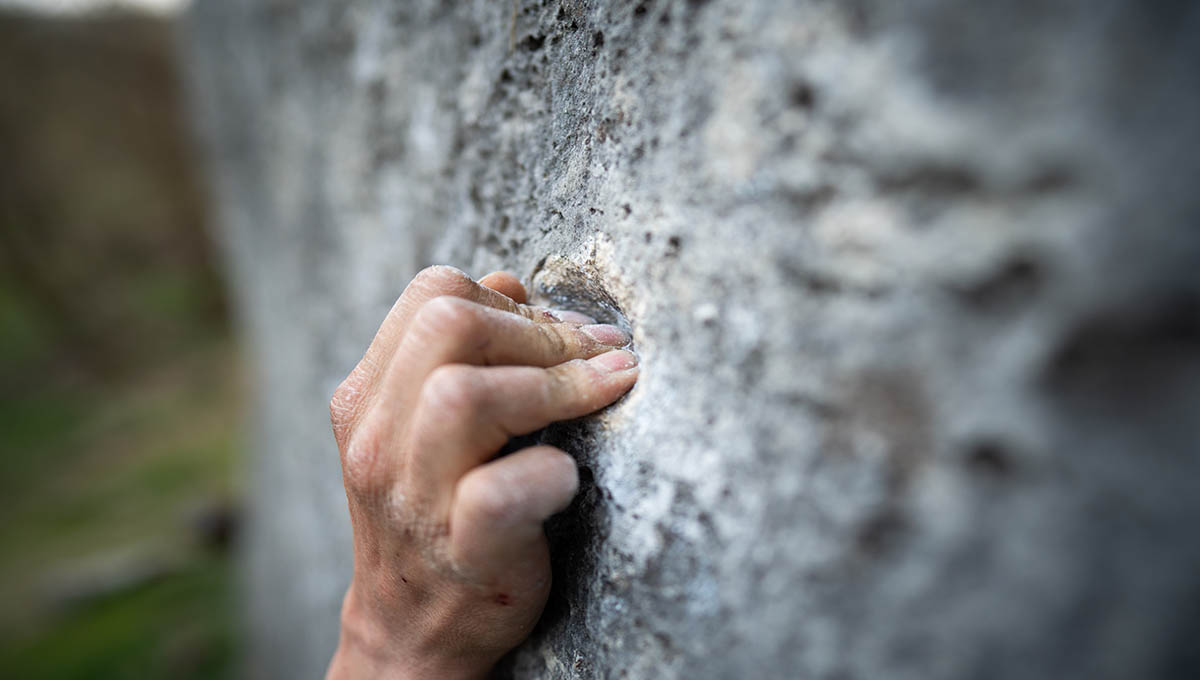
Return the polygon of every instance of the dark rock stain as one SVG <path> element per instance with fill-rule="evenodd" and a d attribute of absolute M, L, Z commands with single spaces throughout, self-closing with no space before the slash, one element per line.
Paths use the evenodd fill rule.
<path fill-rule="evenodd" d="M 1064 167 L 1051 166 L 1043 168 L 1035 173 L 1024 183 L 1023 190 L 1031 194 L 1044 194 L 1060 192 L 1070 189 L 1077 184 L 1078 180 L 1074 172 Z"/>
<path fill-rule="evenodd" d="M 1029 302 L 1038 292 L 1046 279 L 1045 268 L 1032 254 L 1018 254 L 1008 259 L 981 279 L 954 288 L 954 292 L 968 305 L 982 311 L 993 312 L 1003 308 L 1011 307 L 1023 302 Z"/>
<path fill-rule="evenodd" d="M 882 177 L 879 182 L 881 189 L 886 192 L 914 192 L 937 196 L 953 196 L 972 193 L 980 189 L 983 183 L 975 172 L 967 167 L 931 164 L 916 166 L 903 171 Z"/>
<path fill-rule="evenodd" d="M 908 522 L 897 507 L 887 507 L 873 515 L 860 526 L 855 537 L 857 549 L 865 556 L 872 558 L 877 558 L 895 549 L 901 542 L 904 535 L 909 529 Z"/>
<path fill-rule="evenodd" d="M 853 454 L 853 444 L 859 432 L 867 432 L 879 437 L 886 446 L 886 476 L 893 498 L 902 495 L 915 471 L 928 459 L 932 447 L 931 430 L 931 410 L 923 387 L 917 377 L 906 372 L 885 370 L 869 372 L 859 377 L 840 403 L 846 404 L 845 409 L 837 412 L 831 423 L 825 442 L 825 450 L 831 455 Z"/>
<path fill-rule="evenodd" d="M 545 36 L 541 35 L 529 35 L 521 43 L 522 48 L 528 51 L 538 51 L 543 47 L 545 40 Z"/>
<path fill-rule="evenodd" d="M 789 100 L 792 106 L 800 109 L 807 110 L 813 109 L 816 103 L 816 94 L 812 85 L 805 81 L 801 81 L 792 86 L 789 96 Z"/>
<path fill-rule="evenodd" d="M 682 238 L 676 235 L 674 235 L 667 238 L 667 250 L 666 255 L 669 257 L 677 257 L 682 248 Z"/>
<path fill-rule="evenodd" d="M 1175 391 L 1182 393 L 1186 381 L 1200 373 L 1200 294 L 1179 292 L 1154 298 L 1146 295 L 1135 304 L 1122 305 L 1098 312 L 1080 322 L 1066 334 L 1043 368 L 1042 386 L 1049 392 L 1070 402 L 1074 407 L 1122 415 L 1127 418 L 1132 414 L 1162 407 L 1183 407 L 1167 398 Z"/>
<path fill-rule="evenodd" d="M 841 283 L 832 276 L 823 272 L 807 268 L 800 263 L 792 255 L 784 254 L 776 257 L 774 261 L 780 273 L 789 285 L 804 291 L 810 295 L 818 297 L 839 293 L 842 289 Z"/>
<path fill-rule="evenodd" d="M 995 438 L 985 438 L 972 442 L 967 446 L 964 460 L 969 470 L 983 477 L 991 479 L 1004 479 L 1010 477 L 1014 474 L 1016 465 L 1013 455 L 1003 441 Z"/>

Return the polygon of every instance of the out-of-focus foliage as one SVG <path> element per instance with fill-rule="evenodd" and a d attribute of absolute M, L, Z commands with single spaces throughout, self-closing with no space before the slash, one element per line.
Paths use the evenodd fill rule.
<path fill-rule="evenodd" d="M 203 230 L 203 200 L 196 188 L 197 169 L 189 154 L 173 63 L 170 26 L 159 18 L 126 14 L 106 14 L 89 17 L 46 19 L 10 15 L 0 18 L 0 146 L 5 151 L 0 170 L 0 262 L 6 279 L 29 304 L 38 324 L 71 351 L 52 356 L 26 331 L 5 342 L 6 356 L 20 351 L 27 362 L 71 360 L 75 368 L 104 375 L 143 365 L 149 354 L 174 353 L 180 343 L 205 332 L 222 318 L 221 299 L 209 260 L 210 252 Z"/>
<path fill-rule="evenodd" d="M 233 465 L 239 444 L 236 358 L 204 223 L 203 202 L 178 100 L 169 22 L 126 12 L 91 16 L 51 18 L 0 13 L 0 324 L 0 604 L 0 676 L 25 678 L 224 677 L 234 672 L 237 637 L 229 550 L 236 494 Z"/>

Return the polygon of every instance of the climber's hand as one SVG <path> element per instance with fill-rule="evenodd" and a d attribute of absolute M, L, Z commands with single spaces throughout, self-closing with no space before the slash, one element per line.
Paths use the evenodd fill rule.
<path fill-rule="evenodd" d="M 637 372 L 635 355 L 620 349 L 629 338 L 616 327 L 591 324 L 588 317 L 527 306 L 524 288 L 514 276 L 497 272 L 477 282 L 450 267 L 432 267 L 418 274 L 392 308 L 365 355 L 334 394 L 330 407 L 354 532 L 354 576 L 343 605 L 341 638 L 328 677 L 392 677 L 437 678 L 479 677 L 530 633 L 544 606 L 551 580 L 543 521 L 570 503 L 578 484 L 574 460 L 555 448 L 539 446 L 491 460 L 512 435 L 532 432 L 554 421 L 579 417 L 615 401 L 635 383 Z"/>

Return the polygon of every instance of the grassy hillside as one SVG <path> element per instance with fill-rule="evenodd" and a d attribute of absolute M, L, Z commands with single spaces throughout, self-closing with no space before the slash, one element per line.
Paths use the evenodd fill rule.
<path fill-rule="evenodd" d="M 25 678 L 224 677 L 233 673 L 237 658 L 236 603 L 229 548 L 236 524 L 240 392 L 235 349 L 207 237 L 203 202 L 180 111 L 167 21 L 153 17 L 112 14 L 54 19 L 0 13 L 0 203 L 0 499 L 0 676 Z"/>

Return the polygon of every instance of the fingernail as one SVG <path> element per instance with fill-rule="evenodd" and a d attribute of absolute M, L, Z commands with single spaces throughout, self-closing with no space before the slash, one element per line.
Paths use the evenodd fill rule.
<path fill-rule="evenodd" d="M 623 371 L 632 368 L 637 365 L 638 361 L 636 355 L 629 351 L 625 350 L 613 350 L 597 356 L 589 360 L 593 364 L 610 372 Z"/>
<path fill-rule="evenodd" d="M 581 326 L 580 330 L 597 342 L 606 345 L 619 347 L 628 344 L 631 338 L 628 333 L 618 327 L 606 324 L 594 324 L 590 325 Z"/>
<path fill-rule="evenodd" d="M 560 322 L 583 324 L 596 324 L 596 319 L 586 314 L 569 310 L 552 309 L 547 311 Z"/>

